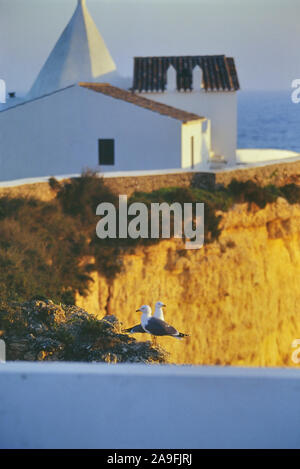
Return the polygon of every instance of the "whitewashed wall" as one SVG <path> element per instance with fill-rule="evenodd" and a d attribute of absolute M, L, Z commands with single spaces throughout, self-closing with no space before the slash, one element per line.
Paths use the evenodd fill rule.
<path fill-rule="evenodd" d="M 182 138 L 181 142 L 182 146 L 182 157 L 181 164 L 183 168 L 192 168 L 192 145 L 191 140 L 193 137 L 194 168 L 201 163 L 202 155 L 201 156 L 202 142 L 202 122 L 195 122 L 191 121 L 182 125 Z"/>
<path fill-rule="evenodd" d="M 6 102 L 6 84 L 4 80 L 2 79 L 0 79 L 0 104 L 5 104 Z"/>
<path fill-rule="evenodd" d="M 182 124 L 182 158 L 181 162 L 182 168 L 191 168 L 192 160 L 192 148 L 191 139 L 193 136 L 194 154 L 194 169 L 204 170 L 208 168 L 208 162 L 210 154 L 211 143 L 210 132 L 210 120 L 204 121 L 192 121 Z M 204 131 L 204 126 L 206 128 Z"/>
<path fill-rule="evenodd" d="M 181 168 L 181 122 L 123 101 L 76 86 L 74 86 L 49 96 L 0 112 L 0 181 L 21 178 L 75 173 L 79 173 L 86 167 L 103 171 L 139 170 L 177 168 Z M 115 138 L 115 166 L 98 166 L 98 138 Z"/>
<path fill-rule="evenodd" d="M 236 158 L 237 132 L 237 92 L 206 92 L 202 90 L 187 92 L 169 91 L 158 93 L 143 93 L 140 95 L 190 112 L 198 114 L 199 116 L 206 117 L 211 120 L 211 139 L 213 152 L 217 155 L 223 155 L 230 164 L 235 164 Z"/>
<path fill-rule="evenodd" d="M 0 448 L 253 448 L 300 448 L 300 401 L 299 397 L 300 369 L 277 369 L 154 365 L 131 365 L 44 363 L 15 363 L 0 364 Z"/>

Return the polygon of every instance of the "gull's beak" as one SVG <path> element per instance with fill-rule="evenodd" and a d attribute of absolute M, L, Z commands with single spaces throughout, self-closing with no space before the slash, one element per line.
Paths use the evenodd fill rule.
<path fill-rule="evenodd" d="M 138 309 L 137 308 L 136 312 L 140 312 L 142 310 Z"/>
<path fill-rule="evenodd" d="M 161 305 L 164 307 L 166 307 L 166 304 Z"/>

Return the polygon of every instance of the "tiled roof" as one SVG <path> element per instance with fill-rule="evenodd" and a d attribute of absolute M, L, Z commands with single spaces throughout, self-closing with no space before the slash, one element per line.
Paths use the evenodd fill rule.
<path fill-rule="evenodd" d="M 233 58 L 228 58 L 224 55 L 213 55 L 209 56 L 181 56 L 159 57 L 134 57 L 134 71 L 133 90 L 138 92 L 145 91 L 164 91 L 166 87 L 166 83 L 167 69 L 171 64 L 177 72 L 177 90 L 192 90 L 192 73 L 195 66 L 199 64 L 203 73 L 203 86 L 206 91 L 235 91 L 239 89 L 239 82 Z"/>
<path fill-rule="evenodd" d="M 193 120 L 206 119 L 204 118 L 192 113 L 187 112 L 164 104 L 137 95 L 133 93 L 111 85 L 106 83 L 96 83 L 80 82 L 79 84 L 80 86 L 112 97 L 118 99 L 128 102 L 141 107 L 175 119 L 185 122 Z"/>

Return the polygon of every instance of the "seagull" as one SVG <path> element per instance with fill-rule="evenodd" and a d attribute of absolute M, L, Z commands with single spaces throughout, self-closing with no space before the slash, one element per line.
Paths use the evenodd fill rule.
<path fill-rule="evenodd" d="M 164 314 L 162 308 L 165 307 L 166 307 L 166 305 L 160 301 L 157 301 L 155 305 L 155 308 L 154 317 L 162 320 L 163 322 L 164 320 Z"/>
<path fill-rule="evenodd" d="M 188 334 L 181 333 L 172 326 L 160 319 L 156 317 L 152 317 L 152 311 L 150 305 L 142 305 L 137 311 L 142 312 L 141 321 L 141 325 L 144 330 L 148 333 L 155 336 L 169 336 L 180 339 L 184 337 L 188 336 Z"/>
<path fill-rule="evenodd" d="M 161 301 L 157 301 L 155 305 L 155 309 L 153 317 L 157 318 L 164 321 L 164 314 L 162 308 L 167 306 L 162 302 Z M 141 324 L 139 324 L 125 330 L 125 332 L 132 333 L 144 333 L 146 332 L 143 328 Z"/>

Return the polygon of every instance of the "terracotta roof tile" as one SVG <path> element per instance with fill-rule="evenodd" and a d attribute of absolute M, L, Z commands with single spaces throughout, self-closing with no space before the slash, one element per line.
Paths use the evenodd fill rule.
<path fill-rule="evenodd" d="M 239 82 L 233 58 L 228 58 L 224 55 L 212 55 L 208 56 L 179 56 L 157 57 L 134 57 L 134 69 L 133 90 L 140 92 L 163 91 L 166 89 L 166 82 L 167 70 L 171 64 L 177 72 L 177 90 L 190 90 L 193 88 L 192 79 L 193 68 L 197 65 L 201 67 L 203 74 L 203 86 L 206 91 L 212 90 L 223 91 L 235 91 L 239 89 Z"/>
<path fill-rule="evenodd" d="M 122 100 L 163 115 L 185 122 L 194 120 L 205 119 L 205 118 L 198 115 L 181 110 L 156 101 L 145 98 L 133 93 L 111 85 L 107 83 L 95 83 L 81 82 L 78 84 L 82 87 L 113 97 L 113 98 Z"/>

